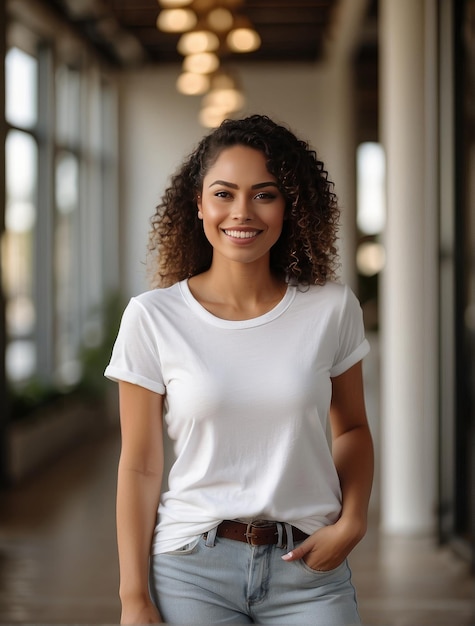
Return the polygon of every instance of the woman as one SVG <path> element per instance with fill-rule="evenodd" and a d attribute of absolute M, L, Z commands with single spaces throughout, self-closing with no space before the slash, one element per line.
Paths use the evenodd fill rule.
<path fill-rule="evenodd" d="M 365 412 L 361 362 L 368 350 L 359 303 L 349 289 L 335 282 L 338 207 L 325 169 L 307 144 L 263 115 L 236 121 L 228 120 L 203 140 L 171 180 L 153 219 L 149 246 L 155 263 L 155 289 L 131 300 L 125 312 L 106 376 L 119 381 L 122 443 L 118 480 L 117 519 L 123 624 L 164 622 L 176 624 L 254 623 L 336 625 L 359 623 L 356 601 L 346 557 L 365 534 L 373 467 L 372 443 Z M 166 487 L 161 488 L 164 465 L 162 421 L 175 452 Z M 327 414 L 331 425 L 331 447 L 327 437 Z"/>

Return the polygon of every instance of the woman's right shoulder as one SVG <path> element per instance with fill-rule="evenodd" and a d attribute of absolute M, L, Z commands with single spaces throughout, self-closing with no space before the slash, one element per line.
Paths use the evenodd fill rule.
<path fill-rule="evenodd" d="M 127 306 L 126 309 L 138 309 L 150 313 L 162 309 L 170 310 L 179 304 L 182 299 L 180 283 L 176 283 L 168 287 L 151 289 L 138 294 L 131 297 Z"/>
<path fill-rule="evenodd" d="M 174 283 L 172 286 L 155 288 L 144 291 L 130 298 L 130 302 L 135 302 L 143 305 L 144 306 L 174 299 L 180 294 L 180 283 Z"/>

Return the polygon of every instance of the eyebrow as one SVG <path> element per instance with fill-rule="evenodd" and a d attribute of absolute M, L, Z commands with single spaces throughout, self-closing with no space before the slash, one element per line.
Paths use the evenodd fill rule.
<path fill-rule="evenodd" d="M 272 181 L 257 183 L 252 185 L 251 189 L 256 190 L 254 189 L 259 189 L 271 186 L 278 188 L 278 183 Z M 222 185 L 234 189 L 239 189 L 238 185 L 233 183 L 221 180 L 217 180 L 209 185 L 209 189 L 210 188 L 215 185 Z"/>

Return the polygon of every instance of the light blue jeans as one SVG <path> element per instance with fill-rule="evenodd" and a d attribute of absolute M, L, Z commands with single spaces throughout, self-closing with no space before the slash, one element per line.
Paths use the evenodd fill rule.
<path fill-rule="evenodd" d="M 313 570 L 302 561 L 286 562 L 280 558 L 294 546 L 278 547 L 274 545 L 254 546 L 233 540 L 217 537 L 215 528 L 197 542 L 176 551 L 152 556 L 150 579 L 151 594 L 165 622 L 171 624 L 256 624 L 322 626 L 347 626 L 361 623 L 358 615 L 355 590 L 351 582 L 351 573 L 346 561 L 330 572 L 318 572 Z"/>

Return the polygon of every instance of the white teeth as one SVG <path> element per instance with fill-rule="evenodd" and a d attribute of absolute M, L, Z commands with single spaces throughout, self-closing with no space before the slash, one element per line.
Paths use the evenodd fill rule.
<path fill-rule="evenodd" d="M 259 231 L 251 231 L 229 230 L 224 230 L 225 234 L 231 237 L 244 239 L 245 238 L 251 238 L 257 235 Z"/>

